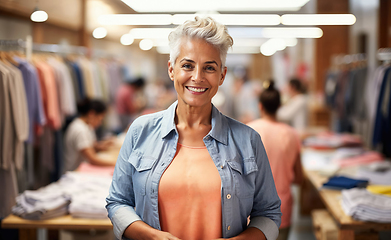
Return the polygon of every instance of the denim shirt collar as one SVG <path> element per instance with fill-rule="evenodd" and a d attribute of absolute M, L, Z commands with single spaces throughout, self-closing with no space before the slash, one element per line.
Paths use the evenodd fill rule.
<path fill-rule="evenodd" d="M 228 141 L 228 127 L 227 120 L 217 108 L 212 104 L 212 115 L 211 120 L 212 130 L 206 135 L 211 137 L 225 145 L 227 145 Z M 175 113 L 178 102 L 179 101 L 175 101 L 165 112 L 163 116 L 162 126 L 161 130 L 161 134 L 162 138 L 166 137 L 173 131 L 177 132 L 175 121 Z"/>

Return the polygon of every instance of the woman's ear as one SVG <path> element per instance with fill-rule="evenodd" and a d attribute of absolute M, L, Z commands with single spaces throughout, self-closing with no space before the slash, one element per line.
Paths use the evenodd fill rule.
<path fill-rule="evenodd" d="M 172 62 L 168 61 L 168 73 L 171 80 L 174 81 L 174 66 L 170 63 Z"/>
<path fill-rule="evenodd" d="M 260 103 L 258 103 L 258 105 L 260 112 L 262 112 L 264 108 L 262 104 Z"/>
<path fill-rule="evenodd" d="M 219 84 L 220 87 L 223 83 L 225 79 L 227 71 L 227 67 L 224 67 L 222 73 L 221 74 L 221 78 Z"/>

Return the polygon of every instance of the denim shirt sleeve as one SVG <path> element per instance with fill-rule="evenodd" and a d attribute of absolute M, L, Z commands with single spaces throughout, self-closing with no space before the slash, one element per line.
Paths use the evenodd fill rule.
<path fill-rule="evenodd" d="M 141 219 L 134 210 L 135 204 L 135 199 L 132 180 L 132 165 L 127 162 L 132 150 L 133 145 L 134 129 L 130 127 L 120 151 L 115 168 L 111 185 L 109 192 L 109 196 L 105 199 L 107 203 L 106 208 L 108 211 L 108 215 L 112 223 L 115 236 L 119 239 L 123 239 L 122 237 L 126 228 L 132 223 Z"/>
<path fill-rule="evenodd" d="M 278 196 L 275 186 L 273 177 L 267 155 L 259 134 L 255 133 L 252 138 L 256 160 L 258 166 L 259 172 L 256 177 L 256 187 L 254 197 L 253 209 L 250 215 L 250 222 L 249 227 L 255 227 L 262 231 L 268 240 L 277 239 L 279 231 L 278 229 L 281 223 L 281 215 L 280 208 L 281 202 Z"/>

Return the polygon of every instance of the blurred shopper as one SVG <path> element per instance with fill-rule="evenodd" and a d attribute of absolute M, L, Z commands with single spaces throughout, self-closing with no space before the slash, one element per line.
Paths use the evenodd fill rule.
<path fill-rule="evenodd" d="M 146 98 L 143 91 L 143 88 L 145 84 L 145 79 L 142 77 L 138 77 L 136 78 L 127 78 L 124 84 L 122 84 L 118 90 L 116 97 L 116 106 L 117 112 L 119 116 L 121 128 L 121 131 L 127 128 L 132 121 L 137 117 L 146 106 Z"/>
<path fill-rule="evenodd" d="M 195 21 L 187 21 L 169 34 L 170 58 L 168 65 L 168 72 L 177 93 L 178 100 L 167 109 L 153 114 L 145 115 L 135 120 L 130 127 L 118 158 L 106 206 L 117 238 L 122 239 L 216 239 L 223 238 L 273 240 L 277 238 L 280 221 L 280 200 L 277 194 L 268 160 L 259 134 L 249 127 L 222 114 L 211 102 L 219 88 L 223 84 L 227 70 L 225 63 L 228 48 L 232 46 L 233 40 L 226 27 L 209 18 L 200 18 L 196 17 Z M 250 215 L 250 224 L 246 224 Z"/>
<path fill-rule="evenodd" d="M 288 86 L 288 90 L 289 100 L 282 106 L 280 108 L 277 113 L 277 120 L 287 123 L 296 129 L 300 133 L 304 132 L 306 127 L 307 127 L 308 109 L 307 97 L 304 93 L 304 87 L 302 83 L 299 79 L 290 79 Z"/>
<path fill-rule="evenodd" d="M 105 166 L 114 166 L 116 162 L 100 158 L 97 154 L 97 152 L 106 150 L 113 144 L 112 140 L 107 140 L 98 142 L 96 138 L 95 129 L 101 126 L 103 120 L 106 112 L 106 105 L 101 100 L 94 100 L 86 99 L 79 103 L 78 104 L 78 112 L 79 116 L 72 121 L 68 127 L 65 133 L 65 171 L 71 171 L 76 170 L 83 161 L 89 162 L 94 165 Z"/>
<path fill-rule="evenodd" d="M 259 117 L 258 101 L 257 99 L 260 93 L 262 88 L 258 81 L 248 79 L 248 73 L 246 69 L 242 67 L 236 67 L 233 73 L 235 77 L 234 83 L 232 91 L 232 95 L 234 107 L 234 118 L 243 123 L 247 123 Z"/>
<path fill-rule="evenodd" d="M 261 137 L 268 156 L 278 194 L 281 200 L 281 210 L 282 214 L 280 230 L 280 234 L 277 240 L 284 240 L 288 239 L 289 229 L 290 229 L 293 200 L 290 187 L 292 183 L 300 183 L 302 179 L 302 171 L 300 159 L 300 150 L 301 146 L 299 136 L 293 128 L 283 123 L 277 122 L 276 113 L 280 105 L 280 92 L 274 88 L 274 82 L 267 82 L 266 87 L 260 96 L 259 100 L 260 102 L 259 107 L 261 112 L 262 118 L 249 123 L 248 125 L 257 131 Z"/>

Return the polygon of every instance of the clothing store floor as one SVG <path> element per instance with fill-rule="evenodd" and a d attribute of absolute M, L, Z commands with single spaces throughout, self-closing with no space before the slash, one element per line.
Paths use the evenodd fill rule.
<path fill-rule="evenodd" d="M 290 233 L 288 240 L 316 240 L 316 238 L 313 232 L 312 221 L 311 217 L 309 216 L 300 216 L 299 201 L 300 190 L 298 186 L 293 186 L 291 187 L 294 200 L 294 205 L 292 211 L 292 217 Z"/>

